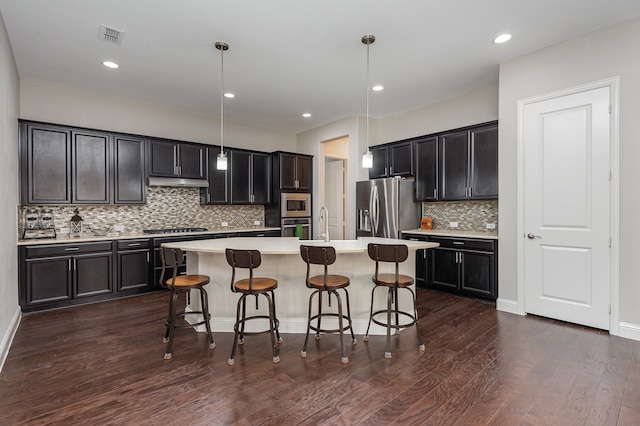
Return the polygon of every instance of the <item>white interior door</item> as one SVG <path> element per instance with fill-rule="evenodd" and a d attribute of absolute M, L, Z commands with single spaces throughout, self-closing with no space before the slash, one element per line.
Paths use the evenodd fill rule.
<path fill-rule="evenodd" d="M 345 226 L 344 219 L 345 200 L 344 169 L 344 161 L 340 159 L 336 159 L 326 158 L 325 171 L 325 200 L 326 206 L 329 212 L 329 230 L 330 238 L 337 240 L 344 239 L 344 230 Z"/>
<path fill-rule="evenodd" d="M 521 119 L 524 156 L 524 261 L 525 312 L 608 330 L 610 326 L 611 263 L 610 252 L 610 127 L 610 87 L 602 87 L 524 104 Z"/>

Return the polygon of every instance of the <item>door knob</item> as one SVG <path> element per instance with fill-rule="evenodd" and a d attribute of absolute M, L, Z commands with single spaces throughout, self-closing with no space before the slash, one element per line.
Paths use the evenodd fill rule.
<path fill-rule="evenodd" d="M 527 234 L 527 236 L 529 239 L 539 239 L 542 237 L 540 236 L 532 234 L 534 233 L 531 233 Z"/>

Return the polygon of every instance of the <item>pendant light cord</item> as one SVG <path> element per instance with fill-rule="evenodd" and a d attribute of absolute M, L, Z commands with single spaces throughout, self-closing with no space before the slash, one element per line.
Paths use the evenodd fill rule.
<path fill-rule="evenodd" d="M 366 74 L 366 135 L 367 151 L 369 151 L 369 70 L 370 66 L 369 65 L 370 57 L 369 53 L 370 47 L 370 42 L 367 46 L 367 51 Z"/>
<path fill-rule="evenodd" d="M 220 49 L 221 55 L 221 94 L 220 98 L 221 112 L 220 133 L 221 149 L 221 153 L 224 154 L 224 114 L 224 49 Z"/>

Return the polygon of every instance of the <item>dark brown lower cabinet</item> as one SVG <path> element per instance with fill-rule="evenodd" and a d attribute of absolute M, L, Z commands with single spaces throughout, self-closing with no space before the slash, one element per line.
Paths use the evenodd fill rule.
<path fill-rule="evenodd" d="M 102 299 L 110 296 L 113 292 L 113 248 L 111 240 L 103 242 L 84 242 L 76 244 L 49 244 L 43 245 L 21 246 L 19 251 L 20 261 L 20 303 L 23 311 L 46 309 L 67 305 Z"/>
<path fill-rule="evenodd" d="M 414 239 L 439 243 L 437 248 L 416 251 L 416 285 L 470 296 L 493 300 L 497 299 L 497 241 L 492 239 L 482 239 L 424 236 L 405 234 L 405 239 Z"/>
<path fill-rule="evenodd" d="M 152 280 L 150 257 L 150 250 L 151 244 L 150 239 L 136 239 L 134 240 L 124 240 L 116 241 L 117 251 L 117 291 L 121 292 L 141 290 L 150 290 L 154 288 L 155 284 Z"/>

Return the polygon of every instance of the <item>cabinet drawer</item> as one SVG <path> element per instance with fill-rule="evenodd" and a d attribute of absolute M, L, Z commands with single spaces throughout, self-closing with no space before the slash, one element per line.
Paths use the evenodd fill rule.
<path fill-rule="evenodd" d="M 412 234 L 403 234 L 403 239 L 407 240 L 416 241 L 431 241 L 428 236 L 424 236 Z"/>
<path fill-rule="evenodd" d="M 449 248 L 467 249 L 476 250 L 489 251 L 494 252 L 494 240 L 475 239 L 459 238 L 435 237 L 429 237 L 429 241 L 439 243 L 440 247 Z"/>
<path fill-rule="evenodd" d="M 120 250 L 148 249 L 150 246 L 150 239 L 136 239 L 132 240 L 121 240 L 117 241 L 117 249 Z"/>
<path fill-rule="evenodd" d="M 103 242 L 89 242 L 73 244 L 58 244 L 42 245 L 26 246 L 25 250 L 26 258 L 30 258 L 46 256 L 71 255 L 79 253 L 83 253 L 105 251 L 112 251 L 112 241 L 105 241 Z"/>

